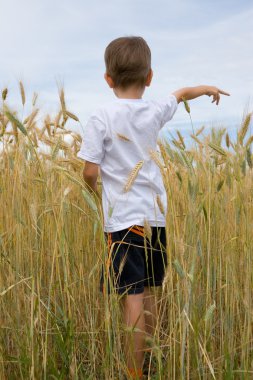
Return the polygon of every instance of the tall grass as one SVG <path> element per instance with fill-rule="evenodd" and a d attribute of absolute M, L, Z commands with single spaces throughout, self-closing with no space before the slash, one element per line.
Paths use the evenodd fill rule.
<path fill-rule="evenodd" d="M 100 201 L 87 191 L 82 180 L 82 162 L 75 157 L 81 142 L 81 136 L 68 130 L 71 123 L 77 123 L 79 119 L 67 109 L 64 92 L 60 91 L 60 108 L 55 116 L 47 116 L 42 125 L 38 126 L 39 111 L 34 100 L 32 113 L 22 119 L 7 106 L 8 94 L 5 89 L 2 94 L 2 106 L 0 121 L 2 149 L 0 153 L 0 200 L 1 204 L 0 223 L 0 379 L 121 379 L 126 369 L 122 346 L 123 332 L 120 307 L 116 296 L 102 296 L 99 291 L 100 268 L 107 255 L 103 234 Z M 171 145 L 161 146 L 161 158 L 152 153 L 162 172 L 168 197 L 167 232 L 168 266 L 163 286 L 159 293 L 159 319 L 155 337 L 148 340 L 158 364 L 159 372 L 155 379 L 253 379 L 253 295 L 253 241 L 252 237 L 253 219 L 252 137 L 247 137 L 251 114 L 243 122 L 236 142 L 232 143 L 226 130 L 213 131 L 205 138 L 201 130 L 192 135 L 195 148 L 187 149 L 182 136 Z M 24 87 L 20 85 L 22 105 L 27 104 Z M 222 147 L 224 138 L 227 148 Z"/>

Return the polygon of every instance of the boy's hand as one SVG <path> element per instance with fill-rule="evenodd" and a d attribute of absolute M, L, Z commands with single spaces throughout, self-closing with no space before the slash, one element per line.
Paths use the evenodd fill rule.
<path fill-rule="evenodd" d="M 216 102 L 216 105 L 218 105 L 220 100 L 220 94 L 228 96 L 230 96 L 230 94 L 216 87 L 212 86 L 207 86 L 207 90 L 206 95 L 210 96 L 214 96 L 213 97 L 212 103 Z"/>
<path fill-rule="evenodd" d="M 214 86 L 202 85 L 203 86 L 189 87 L 183 88 L 178 90 L 174 92 L 173 93 L 177 99 L 178 103 L 179 103 L 183 100 L 190 100 L 204 95 L 213 96 L 213 101 L 211 102 L 216 102 L 217 106 L 219 104 L 220 96 L 220 94 L 228 96 L 230 96 L 230 94 Z"/>

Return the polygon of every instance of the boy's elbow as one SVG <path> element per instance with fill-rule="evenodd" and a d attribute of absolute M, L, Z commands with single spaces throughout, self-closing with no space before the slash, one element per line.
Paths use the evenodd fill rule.
<path fill-rule="evenodd" d="M 87 171 L 83 170 L 83 178 L 85 182 L 89 182 L 94 181 L 97 179 L 98 175 L 95 173 L 94 173 Z"/>
<path fill-rule="evenodd" d="M 187 100 L 189 89 L 187 86 L 186 88 L 182 88 L 174 92 L 173 93 L 173 94 L 176 98 L 178 103 L 182 102 L 184 99 Z"/>
<path fill-rule="evenodd" d="M 99 166 L 96 164 L 90 162 L 86 162 L 83 171 L 83 177 L 84 181 L 88 186 L 94 190 L 95 190 L 96 186 L 97 178 L 98 178 Z"/>

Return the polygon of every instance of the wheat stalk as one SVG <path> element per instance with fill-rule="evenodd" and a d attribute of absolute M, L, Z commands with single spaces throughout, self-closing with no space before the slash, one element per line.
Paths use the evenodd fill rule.
<path fill-rule="evenodd" d="M 144 219 L 144 233 L 146 237 L 149 241 L 151 241 L 152 235 L 152 230 L 150 224 L 147 219 Z"/>
<path fill-rule="evenodd" d="M 38 146 L 38 141 L 36 133 L 33 131 L 32 136 L 31 138 L 36 148 L 37 147 L 38 149 L 39 144 Z"/>
<path fill-rule="evenodd" d="M 162 172 L 164 169 L 164 165 L 160 159 L 158 153 L 155 151 L 151 149 L 150 149 L 149 153 L 151 158 L 153 159 L 156 164 L 160 169 Z"/>
<path fill-rule="evenodd" d="M 122 272 L 126 262 L 128 254 L 127 255 L 127 251 L 126 251 L 123 257 L 120 262 L 119 269 L 119 274 L 120 276 Z M 116 243 L 121 244 L 124 243 L 120 241 Z"/>
<path fill-rule="evenodd" d="M 138 174 L 144 163 L 144 161 L 142 160 L 138 162 L 130 173 L 126 183 L 123 188 L 124 192 L 128 192 L 132 186 Z"/>
<path fill-rule="evenodd" d="M 54 120 L 54 128 L 56 131 L 57 127 L 59 127 L 60 121 L 62 115 L 62 111 L 60 110 L 57 114 Z"/>
<path fill-rule="evenodd" d="M 157 204 L 161 213 L 164 215 L 165 215 L 165 211 L 162 203 L 161 198 L 159 194 L 157 194 L 156 198 Z"/>
<path fill-rule="evenodd" d="M 243 141 L 245 137 L 245 135 L 246 135 L 250 124 L 252 113 L 249 113 L 245 118 L 241 128 L 238 134 L 238 139 L 240 144 L 243 145 Z"/>
<path fill-rule="evenodd" d="M 62 112 L 64 113 L 66 112 L 66 108 L 65 97 L 64 90 L 62 87 L 60 90 L 60 101 L 62 109 Z"/>
<path fill-rule="evenodd" d="M 176 132 L 183 147 L 186 148 L 183 137 L 179 131 L 177 130 Z"/>
<path fill-rule="evenodd" d="M 71 146 L 65 142 L 60 139 L 57 142 L 57 143 L 59 147 L 59 149 L 66 151 L 71 151 Z M 41 141 L 50 146 L 54 146 L 55 148 L 56 143 L 54 139 L 51 139 L 44 136 L 42 136 L 41 139 Z"/>
<path fill-rule="evenodd" d="M 32 101 L 32 105 L 35 106 L 36 103 L 38 98 L 38 94 L 35 92 L 34 92 Z"/>
<path fill-rule="evenodd" d="M 0 120 L 2 127 L 2 131 L 1 135 L 3 135 L 5 133 L 8 122 L 9 124 L 9 119 L 3 114 L 1 114 L 0 119 Z"/>
<path fill-rule="evenodd" d="M 129 142 L 131 141 L 129 138 L 122 134 L 118 133 L 117 134 L 118 138 L 124 141 Z"/>
<path fill-rule="evenodd" d="M 48 115 L 46 115 L 44 122 L 44 124 L 46 128 L 48 135 L 49 136 L 51 136 L 52 135 L 51 130 L 51 123 L 50 116 Z"/>
<path fill-rule="evenodd" d="M 66 113 L 66 107 L 65 96 L 63 88 L 61 88 L 60 91 L 60 101 L 62 110 L 63 118 L 62 127 L 64 127 L 68 117 Z"/>
<path fill-rule="evenodd" d="M 227 152 L 222 148 L 216 144 L 209 142 L 208 145 L 214 150 L 218 153 L 224 156 L 227 156 Z"/>
<path fill-rule="evenodd" d="M 205 128 L 205 126 L 202 126 L 201 128 L 197 130 L 195 135 L 197 136 L 203 132 Z"/>
<path fill-rule="evenodd" d="M 168 153 L 164 144 L 162 143 L 160 142 L 162 141 L 158 141 L 158 145 L 160 149 L 161 155 L 165 164 L 166 168 L 170 167 L 169 166 L 169 164 Z"/>
<path fill-rule="evenodd" d="M 32 127 L 34 120 L 38 114 L 39 110 L 38 108 L 36 109 L 24 120 L 24 124 L 27 124 L 26 128 L 28 129 L 26 130 L 32 129 Z"/>
<path fill-rule="evenodd" d="M 203 143 L 198 139 L 196 135 L 190 134 L 191 138 L 197 142 L 200 146 L 203 146 Z"/>
<path fill-rule="evenodd" d="M 80 144 L 82 141 L 82 139 L 80 135 L 72 131 L 71 130 L 71 135 L 75 141 L 79 142 Z"/>
<path fill-rule="evenodd" d="M 229 135 L 230 134 L 226 133 L 226 145 L 228 149 L 230 145 L 230 140 Z"/>
<path fill-rule="evenodd" d="M 21 98 L 23 107 L 25 104 L 26 99 L 25 97 L 25 93 L 24 86 L 21 80 L 19 83 Z"/>
<path fill-rule="evenodd" d="M 250 136 L 247 141 L 245 145 L 247 147 L 248 147 L 252 144 L 253 140 L 253 136 Z"/>
<path fill-rule="evenodd" d="M 61 129 L 59 130 L 58 128 L 56 135 L 54 136 L 64 135 L 62 136 L 67 135 L 71 135 L 72 137 L 72 131 L 71 130 L 67 130 Z"/>
<path fill-rule="evenodd" d="M 2 100 L 5 101 L 8 93 L 8 89 L 7 88 L 3 88 L 5 89 L 2 91 Z"/>
<path fill-rule="evenodd" d="M 44 133 L 47 128 L 47 126 L 44 122 L 44 126 L 38 131 L 37 130 L 39 141 L 41 139 L 44 134 Z"/>
<path fill-rule="evenodd" d="M 190 107 L 187 100 L 184 98 L 182 98 L 184 104 L 185 110 L 188 111 L 186 112 L 190 114 Z"/>
<path fill-rule="evenodd" d="M 79 121 L 78 117 L 74 114 L 66 110 L 66 115 L 70 117 L 72 119 L 78 122 L 79 122 Z"/>
<path fill-rule="evenodd" d="M 172 139 L 172 143 L 178 148 L 181 150 L 183 147 L 184 149 L 184 147 L 181 142 L 182 141 L 177 141 L 176 139 Z"/>
<path fill-rule="evenodd" d="M 16 118 L 15 114 L 10 112 L 11 111 L 6 111 L 5 113 L 8 118 L 12 124 L 14 132 L 16 137 L 18 136 L 17 128 L 25 135 L 27 135 L 27 132 L 25 128 L 21 122 Z"/>

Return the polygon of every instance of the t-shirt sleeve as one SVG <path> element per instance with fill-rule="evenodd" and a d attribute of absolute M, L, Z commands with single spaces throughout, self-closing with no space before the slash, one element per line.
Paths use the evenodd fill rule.
<path fill-rule="evenodd" d="M 76 156 L 86 161 L 92 162 L 98 164 L 100 164 L 104 156 L 104 142 L 106 134 L 106 127 L 103 121 L 101 121 L 97 116 L 91 116 L 86 125 L 84 129 L 84 132 L 80 151 L 79 151 Z"/>
<path fill-rule="evenodd" d="M 161 127 L 163 127 L 165 123 L 166 123 L 170 120 L 171 120 L 177 110 L 178 104 L 176 97 L 172 94 L 163 100 L 158 102 L 159 108 L 161 115 Z"/>

